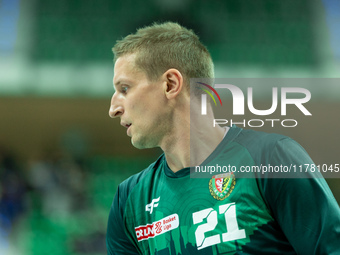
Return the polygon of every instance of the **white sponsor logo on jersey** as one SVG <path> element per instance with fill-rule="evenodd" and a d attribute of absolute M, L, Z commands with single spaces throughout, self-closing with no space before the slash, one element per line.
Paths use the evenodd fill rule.
<path fill-rule="evenodd" d="M 155 199 L 153 199 L 151 203 L 146 205 L 146 211 L 149 211 L 151 215 L 153 211 L 153 208 L 158 206 L 158 203 L 160 199 L 160 197 L 159 197 Z"/>

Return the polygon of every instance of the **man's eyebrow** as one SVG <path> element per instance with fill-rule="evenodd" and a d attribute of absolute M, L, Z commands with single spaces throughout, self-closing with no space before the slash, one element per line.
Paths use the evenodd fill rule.
<path fill-rule="evenodd" d="M 120 80 L 118 81 L 117 82 L 113 84 L 113 88 L 115 92 L 116 91 L 116 87 L 120 86 L 122 82 Z"/>
<path fill-rule="evenodd" d="M 121 82 L 122 81 L 116 81 L 118 82 L 114 83 L 114 86 L 119 86 Z"/>
<path fill-rule="evenodd" d="M 118 86 L 121 86 L 123 84 L 132 84 L 132 81 L 123 79 L 124 80 L 119 80 L 115 83 L 113 85 L 114 88 Z"/>

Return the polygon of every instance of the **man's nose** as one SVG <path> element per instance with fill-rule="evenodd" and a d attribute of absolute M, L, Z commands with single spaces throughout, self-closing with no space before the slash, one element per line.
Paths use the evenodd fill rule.
<path fill-rule="evenodd" d="M 109 116 L 112 118 L 120 117 L 124 112 L 123 107 L 119 101 L 115 96 L 115 94 L 114 94 L 111 99 L 111 105 L 109 111 Z"/>

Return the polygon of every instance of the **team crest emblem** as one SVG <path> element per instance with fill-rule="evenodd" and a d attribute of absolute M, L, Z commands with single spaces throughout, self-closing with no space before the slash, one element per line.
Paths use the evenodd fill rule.
<path fill-rule="evenodd" d="M 209 189 L 211 194 L 215 199 L 219 200 L 223 200 L 229 196 L 233 190 L 235 186 L 236 182 L 235 175 L 232 173 L 225 173 L 227 174 L 222 174 L 213 176 L 211 180 L 209 182 Z"/>

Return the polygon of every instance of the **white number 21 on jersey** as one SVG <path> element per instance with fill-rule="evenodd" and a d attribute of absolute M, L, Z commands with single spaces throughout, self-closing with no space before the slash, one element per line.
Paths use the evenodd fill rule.
<path fill-rule="evenodd" d="M 221 243 L 221 235 L 222 237 L 222 242 L 227 242 L 229 241 L 241 239 L 246 237 L 245 230 L 243 229 L 239 229 L 236 217 L 236 203 L 228 203 L 230 204 L 219 205 L 219 214 L 225 214 L 226 229 L 225 233 L 213 235 L 214 236 L 205 237 L 206 232 L 214 230 L 218 222 L 218 216 L 217 212 L 212 208 L 205 209 L 197 212 L 193 213 L 193 224 L 197 224 L 203 222 L 204 218 L 207 222 L 198 226 L 195 232 L 196 241 L 198 250 L 203 249 L 203 248 Z"/>

